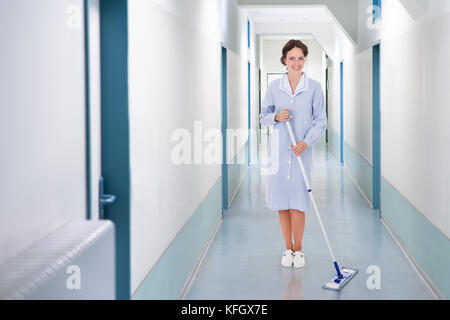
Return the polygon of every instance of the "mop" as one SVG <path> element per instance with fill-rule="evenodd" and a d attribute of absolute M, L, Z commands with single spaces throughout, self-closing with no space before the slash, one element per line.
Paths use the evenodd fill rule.
<path fill-rule="evenodd" d="M 340 290 L 358 273 L 357 269 L 343 267 L 341 271 L 337 262 L 331 247 L 325 230 L 315 202 L 302 160 L 300 154 L 297 158 L 299 163 L 306 186 L 318 220 L 330 253 L 332 258 L 334 267 L 337 273 L 338 274 L 321 287 L 325 289 L 336 290 Z M 293 133 L 291 125 L 288 120 L 286 123 L 293 146 L 297 145 L 295 137 Z"/>

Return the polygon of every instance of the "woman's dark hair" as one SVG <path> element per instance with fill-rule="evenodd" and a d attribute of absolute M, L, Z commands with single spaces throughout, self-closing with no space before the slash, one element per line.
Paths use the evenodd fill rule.
<path fill-rule="evenodd" d="M 294 48 L 299 48 L 302 50 L 305 57 L 305 59 L 308 55 L 309 51 L 308 52 L 308 48 L 302 41 L 291 39 L 293 40 L 289 40 L 284 46 L 282 50 L 282 56 L 280 60 L 283 65 L 286 65 L 285 61 L 288 52 Z"/>

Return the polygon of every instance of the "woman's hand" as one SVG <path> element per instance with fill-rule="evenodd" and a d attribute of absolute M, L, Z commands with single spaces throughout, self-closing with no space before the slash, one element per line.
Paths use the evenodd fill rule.
<path fill-rule="evenodd" d="M 279 122 L 286 122 L 290 120 L 289 109 L 285 109 L 275 116 L 275 120 Z"/>
<path fill-rule="evenodd" d="M 303 153 L 307 148 L 308 147 L 307 145 L 304 141 L 296 143 L 296 146 L 290 146 L 290 147 L 293 151 L 296 157 L 297 157 Z"/>

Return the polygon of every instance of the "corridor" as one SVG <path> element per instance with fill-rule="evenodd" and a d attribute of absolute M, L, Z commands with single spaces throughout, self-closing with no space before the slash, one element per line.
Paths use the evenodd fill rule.
<path fill-rule="evenodd" d="M 448 300 L 450 296 L 450 75 L 450 0 L 0 0 L 0 300 L 181 300 L 185 301 L 221 299 L 314 300 Z M 290 146 L 303 155 L 307 176 L 313 166 L 312 190 L 339 266 L 360 270 L 339 293 L 321 287 L 334 276 L 333 262 L 313 208 L 309 209 L 309 196 Z M 282 263 L 302 265 L 300 248 L 289 254 L 289 230 L 301 237 L 304 210 L 307 218 L 303 244 L 306 266 L 300 269 L 282 267 Z M 290 122 L 295 134 L 290 135 L 282 122 Z M 293 216 L 276 210 L 297 209 Z"/>

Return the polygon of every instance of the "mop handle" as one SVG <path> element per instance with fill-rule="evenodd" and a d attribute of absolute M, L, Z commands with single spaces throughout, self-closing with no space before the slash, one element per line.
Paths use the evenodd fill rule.
<path fill-rule="evenodd" d="M 333 262 L 337 268 L 338 274 L 340 273 L 338 268 L 337 265 L 336 260 L 329 241 L 325 230 L 320 216 L 314 199 L 312 193 L 312 192 L 306 173 L 300 154 L 297 158 L 303 175 L 304 180 L 306 185 L 317 217 L 323 234 L 325 238 L 329 251 L 333 260 Z M 291 125 L 289 121 L 286 122 L 286 123 L 289 133 L 293 145 L 294 147 L 297 143 L 291 127 Z"/>

